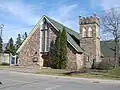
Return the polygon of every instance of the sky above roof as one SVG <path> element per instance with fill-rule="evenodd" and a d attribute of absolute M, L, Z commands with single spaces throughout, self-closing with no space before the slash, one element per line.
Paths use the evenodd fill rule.
<path fill-rule="evenodd" d="M 109 9 L 113 7 L 118 7 L 120 3 L 119 0 L 0 0 L 1 1 L 0 4 L 0 24 L 4 24 L 3 33 L 3 38 L 4 42 L 7 42 L 10 37 L 13 37 L 14 41 L 16 38 L 18 33 L 23 34 L 24 32 L 28 32 L 29 33 L 32 29 L 34 25 L 38 22 L 42 15 L 46 15 L 55 20 L 79 32 L 79 29 L 78 16 L 84 16 L 82 17 L 90 16 L 95 12 L 101 12 L 101 11 Z"/>

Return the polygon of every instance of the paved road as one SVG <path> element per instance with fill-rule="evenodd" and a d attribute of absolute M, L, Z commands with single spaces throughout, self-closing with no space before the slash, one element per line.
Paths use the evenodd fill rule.
<path fill-rule="evenodd" d="M 0 89 L 3 90 L 120 90 L 120 85 L 118 84 L 119 85 L 110 84 L 106 84 L 94 82 L 94 83 L 82 80 L 76 79 L 59 78 L 51 77 L 39 76 L 28 74 L 19 73 L 17 72 L 5 71 L 1 70 L 3 71 L 0 71 L 0 80 L 1 80 L 3 84 L 1 86 L 0 84 Z"/>

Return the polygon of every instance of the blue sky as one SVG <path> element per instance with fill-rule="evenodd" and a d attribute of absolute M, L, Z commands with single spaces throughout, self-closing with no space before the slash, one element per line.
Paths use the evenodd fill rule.
<path fill-rule="evenodd" d="M 27 27 L 29 26 L 35 25 L 38 22 L 42 15 L 46 15 L 55 20 L 60 22 L 65 25 L 77 31 L 79 31 L 78 16 L 84 16 L 82 17 L 90 16 L 95 12 L 100 12 L 100 11 L 108 9 L 114 7 L 118 7 L 120 3 L 119 0 L 0 0 L 1 1 L 0 6 L 0 24 L 4 24 L 3 32 L 3 36 L 4 42 L 7 42 L 10 37 L 13 37 L 15 41 L 18 33 L 23 34 L 24 32 L 28 32 L 29 33 L 32 29 L 33 27 Z M 26 27 L 28 28 L 20 28 L 22 27 Z"/>

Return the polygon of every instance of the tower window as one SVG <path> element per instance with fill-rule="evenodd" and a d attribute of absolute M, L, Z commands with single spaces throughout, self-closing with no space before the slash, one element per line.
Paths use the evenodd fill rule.
<path fill-rule="evenodd" d="M 87 58 L 87 62 L 91 61 L 90 60 L 88 55 Z"/>
<path fill-rule="evenodd" d="M 87 29 L 83 28 L 82 33 L 82 37 L 86 37 L 86 30 Z"/>
<path fill-rule="evenodd" d="M 89 27 L 88 32 L 88 37 L 92 37 L 92 29 L 93 28 Z"/>
<path fill-rule="evenodd" d="M 46 51 L 45 50 L 45 30 L 41 30 L 42 36 L 42 43 L 41 41 L 42 45 L 41 48 L 42 46 L 42 52 Z"/>
<path fill-rule="evenodd" d="M 100 37 L 99 34 L 99 29 L 100 28 L 96 27 L 96 37 L 100 38 L 98 37 Z"/>

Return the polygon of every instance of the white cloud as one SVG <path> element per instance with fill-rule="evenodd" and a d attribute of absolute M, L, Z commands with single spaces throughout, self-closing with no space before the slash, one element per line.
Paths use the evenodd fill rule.
<path fill-rule="evenodd" d="M 120 0 L 100 0 L 100 6 L 106 11 L 107 11 L 112 8 L 116 8 L 115 11 L 117 10 L 118 13 L 120 10 L 120 8 L 117 7 L 120 7 Z M 103 40 L 107 39 L 105 40 L 109 39 L 113 39 L 113 35 L 111 33 L 105 32 L 104 33 L 104 29 L 103 31 L 101 27 L 101 39 Z M 105 14 L 106 16 L 105 12 L 101 13 L 100 15 L 101 19 Z"/>
<path fill-rule="evenodd" d="M 21 2 L 16 1 L 12 2 L 14 1 L 8 1 L 6 2 L 2 2 L 0 5 L 0 10 L 4 11 L 2 12 L 8 12 L 6 13 L 11 14 L 14 16 L 12 17 L 17 17 L 18 19 L 23 21 L 28 24 L 35 24 L 39 19 L 39 17 L 34 14 L 34 10 L 37 8 L 39 8 L 31 5 L 27 5 Z"/>
<path fill-rule="evenodd" d="M 105 10 L 108 9 L 115 7 L 119 7 L 120 5 L 120 0 L 101 0 L 101 4 L 100 4 Z"/>
<path fill-rule="evenodd" d="M 70 13 L 74 11 L 78 6 L 77 4 L 72 4 L 74 5 L 67 5 L 69 6 L 65 5 L 61 7 L 60 7 L 58 11 L 59 11 L 61 17 L 65 17 L 69 18 L 71 16 Z"/>
<path fill-rule="evenodd" d="M 63 5 L 56 8 L 56 10 L 54 10 L 54 9 L 50 11 L 48 15 L 52 18 L 61 23 L 77 31 L 79 30 L 79 26 L 78 17 L 80 14 L 84 14 L 87 12 L 85 10 L 81 9 L 80 8 L 78 4 L 72 4 L 70 5 Z"/>
<path fill-rule="evenodd" d="M 0 10 L 4 11 L 2 12 L 7 12 L 9 16 L 10 14 L 14 15 L 11 17 L 14 19 L 13 17 L 15 17 L 20 21 L 29 25 L 33 25 L 37 23 L 37 22 L 40 18 L 41 15 L 43 15 L 43 13 L 47 13 L 49 16 L 58 21 L 70 27 L 71 28 L 79 30 L 78 29 L 78 17 L 80 13 L 85 13 L 84 10 L 80 9 L 78 4 L 64 5 L 66 4 L 62 5 L 59 5 L 56 7 L 49 10 L 47 11 L 49 12 L 44 11 L 43 8 L 45 8 L 45 5 L 42 6 L 42 5 L 38 7 L 36 4 L 36 6 L 23 3 L 24 2 L 16 1 L 9 1 L 5 2 L 1 2 L 4 4 L 0 4 Z M 38 10 L 40 12 L 41 10 L 41 13 L 37 13 Z M 5 17 L 7 16 L 2 15 Z"/>
<path fill-rule="evenodd" d="M 72 4 L 68 5 L 64 4 L 60 5 L 57 5 L 54 7 L 47 9 L 45 5 L 41 5 L 37 4 L 39 5 L 28 4 L 21 1 L 15 0 L 12 1 L 6 0 L 6 3 L 4 0 L 1 4 L 0 2 L 0 10 L 3 14 L 4 15 L 0 15 L 0 18 L 6 19 L 6 18 L 8 19 L 5 21 L 0 21 L 0 23 L 2 23 L 6 26 L 4 27 L 5 31 L 4 30 L 3 35 L 5 42 L 11 37 L 13 37 L 15 40 L 18 33 L 23 34 L 25 31 L 30 32 L 31 30 L 31 28 L 22 29 L 18 29 L 8 30 L 7 29 L 19 27 L 23 27 L 27 25 L 35 25 L 42 15 L 45 14 L 49 16 L 55 20 L 77 31 L 79 30 L 78 16 L 81 14 L 86 14 L 86 11 L 80 8 L 81 7 L 77 4 Z M 9 18 L 12 20 L 8 20 Z M 46 5 L 48 5 L 47 3 Z M 14 32 L 14 36 L 13 34 Z M 45 9 L 47 10 L 44 10 Z M 16 24 L 13 24 L 14 23 Z"/>
<path fill-rule="evenodd" d="M 25 32 L 29 32 L 28 33 L 32 30 L 32 27 L 24 28 L 17 28 L 20 27 L 26 27 L 31 25 L 35 25 L 40 18 L 40 16 L 36 15 L 36 9 L 39 10 L 41 9 L 33 5 L 29 5 L 22 3 L 24 2 L 16 1 L 10 1 L 6 0 L 8 1 L 2 1 L 4 2 L 0 3 L 0 11 L 2 12 L 0 16 L 1 20 L 0 19 L 0 23 L 3 23 L 4 25 L 3 32 L 3 36 L 4 42 L 7 42 L 10 37 L 13 37 L 14 41 L 19 33 L 22 34 Z M 17 29 L 14 29 L 15 28 Z"/>

